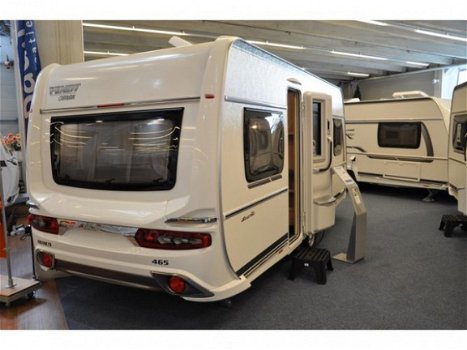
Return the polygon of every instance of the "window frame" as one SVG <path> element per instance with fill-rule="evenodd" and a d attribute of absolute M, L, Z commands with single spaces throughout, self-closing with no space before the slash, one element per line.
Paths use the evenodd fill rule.
<path fill-rule="evenodd" d="M 285 138 L 286 134 L 283 111 L 261 109 L 245 107 L 243 110 L 243 152 L 245 180 L 250 184 L 276 176 L 283 172 L 285 160 Z M 263 113 L 268 115 L 275 114 L 280 118 L 279 124 L 280 124 L 282 132 L 282 145 L 279 144 L 278 155 L 282 161 L 279 169 L 272 171 L 270 170 L 262 172 L 258 174 L 252 174 L 250 167 L 250 161 L 251 153 L 250 155 L 249 123 L 252 116 L 248 115 L 248 112 L 259 113 Z M 268 134 L 272 136 L 272 133 Z"/>
<path fill-rule="evenodd" d="M 467 130 L 467 114 L 461 114 L 453 117 L 452 122 L 453 120 L 453 127 L 452 125 L 453 130 L 452 141 L 451 139 L 453 149 L 455 153 L 465 154 L 467 139 L 467 137 L 463 137 L 467 134 L 467 132 L 462 136 L 463 138 L 463 145 L 460 146 L 464 148 L 462 149 L 458 148 L 455 141 L 456 137 L 456 130 L 459 125 L 466 124 L 465 130 Z"/>
<path fill-rule="evenodd" d="M 344 136 L 345 138 L 344 131 L 344 120 L 340 118 L 332 117 L 333 123 L 333 152 L 334 156 L 338 156 L 342 155 L 344 146 Z M 340 129 L 339 137 L 340 141 L 340 144 L 336 144 L 336 122 L 340 122 L 340 126 L 337 128 Z M 336 151 L 337 147 L 338 147 L 340 146 L 340 148 Z"/>
<path fill-rule="evenodd" d="M 55 116 L 51 118 L 50 125 L 50 155 L 52 178 L 56 184 L 71 187 L 96 190 L 119 191 L 162 191 L 171 190 L 176 184 L 179 153 L 181 138 L 184 107 L 176 108 L 114 112 L 107 112 L 91 114 L 67 116 Z M 53 141 L 55 124 L 58 122 L 63 122 L 67 124 L 77 124 L 94 123 L 98 120 L 105 122 L 124 121 L 136 121 L 151 120 L 160 117 L 173 121 L 173 126 L 176 130 L 171 134 L 170 141 L 170 146 L 176 145 L 176 149 L 169 151 L 168 160 L 168 176 L 166 181 L 157 185 L 145 183 L 138 184 L 106 183 L 102 183 L 89 181 L 66 179 L 58 175 L 58 169 L 54 164 L 55 146 Z"/>
<path fill-rule="evenodd" d="M 378 147 L 385 148 L 411 149 L 416 149 L 420 148 L 421 144 L 422 134 L 422 122 L 419 121 L 415 122 L 406 121 L 408 122 L 400 122 L 396 121 L 394 122 L 390 121 L 386 122 L 378 122 L 377 139 Z M 398 125 L 406 125 L 408 124 L 417 126 L 417 133 L 416 146 L 410 145 L 404 145 L 392 143 L 388 143 L 382 144 L 382 128 L 385 126 L 389 126 L 394 127 Z"/>

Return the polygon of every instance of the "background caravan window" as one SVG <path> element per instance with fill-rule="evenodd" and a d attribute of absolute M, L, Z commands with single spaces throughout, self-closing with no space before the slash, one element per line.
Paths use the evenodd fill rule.
<path fill-rule="evenodd" d="M 453 138 L 453 144 L 454 150 L 459 152 L 464 153 L 467 140 L 467 115 L 463 115 L 461 116 L 456 116 L 454 119 L 454 124 L 453 129 L 454 127 Z"/>
<path fill-rule="evenodd" d="M 390 122 L 386 123 L 378 123 L 378 145 L 381 147 L 404 148 L 408 148 L 415 149 L 420 146 L 421 134 L 421 122 Z"/>
<path fill-rule="evenodd" d="M 51 119 L 51 162 L 54 181 L 61 185 L 84 188 L 106 190 L 138 191 L 155 190 L 168 190 L 174 187 L 176 179 L 178 154 L 180 138 L 183 109 L 177 109 L 111 113 L 66 117 L 56 117 Z"/>
<path fill-rule="evenodd" d="M 283 115 L 277 112 L 263 111 L 248 109 L 244 109 L 244 157 L 246 178 L 248 182 L 256 181 L 282 172 L 284 161 L 284 136 Z"/>

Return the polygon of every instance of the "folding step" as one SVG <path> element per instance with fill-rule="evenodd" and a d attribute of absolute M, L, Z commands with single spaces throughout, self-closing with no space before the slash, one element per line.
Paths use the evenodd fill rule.
<path fill-rule="evenodd" d="M 292 264 L 289 275 L 288 280 L 294 280 L 298 273 L 305 267 L 311 267 L 314 271 L 316 278 L 316 282 L 319 284 L 326 284 L 327 279 L 326 274 L 326 268 L 331 271 L 333 270 L 330 253 L 329 250 L 325 249 L 308 247 L 299 247 L 292 255 Z"/>

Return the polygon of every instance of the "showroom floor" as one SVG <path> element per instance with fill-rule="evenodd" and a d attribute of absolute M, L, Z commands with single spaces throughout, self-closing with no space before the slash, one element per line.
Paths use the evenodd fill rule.
<path fill-rule="evenodd" d="M 456 213 L 456 202 L 445 193 L 438 193 L 435 202 L 429 203 L 421 201 L 426 194 L 423 190 L 389 188 L 367 185 L 360 185 L 368 212 L 368 234 L 366 259 L 354 265 L 333 261 L 334 271 L 329 272 L 326 286 L 314 283 L 311 272 L 305 270 L 293 282 L 287 279 L 291 259 L 284 259 L 255 281 L 250 289 L 232 299 L 232 306 L 228 308 L 217 303 L 208 304 L 187 302 L 169 295 L 124 287 L 73 277 L 47 282 L 32 301 L 19 301 L 7 309 L 0 304 L 0 329 L 9 329 L 248 329 L 467 329 L 467 308 L 465 295 L 467 291 L 467 234 L 456 230 L 451 238 L 446 238 L 438 228 L 442 214 Z M 335 227 L 327 231 L 319 246 L 330 250 L 333 255 L 347 248 L 352 216 L 351 200 L 347 198 L 338 209 Z M 23 277 L 30 276 L 30 254 L 26 242 L 15 239 L 14 276 Z M 2 259 L 2 274 L 5 265 Z"/>

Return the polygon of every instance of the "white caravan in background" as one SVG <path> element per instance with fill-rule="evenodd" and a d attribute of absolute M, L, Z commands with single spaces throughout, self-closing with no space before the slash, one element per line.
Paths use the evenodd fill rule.
<path fill-rule="evenodd" d="M 37 272 L 40 279 L 59 277 L 64 272 L 116 283 L 166 291 L 191 301 L 213 301 L 228 298 L 247 289 L 253 280 L 300 245 L 303 240 L 313 240 L 314 234 L 334 225 L 336 207 L 346 195 L 345 187 L 335 179 L 334 167 L 345 166 L 343 102 L 339 88 L 281 59 L 238 38 L 222 37 L 213 42 L 161 50 L 64 66 L 50 65 L 42 71 L 37 82 L 29 128 L 27 175 L 34 248 L 39 267 Z"/>
<path fill-rule="evenodd" d="M 347 153 L 347 170 L 353 173 L 357 181 L 394 186 L 404 186 L 431 189 L 446 190 L 448 181 L 447 162 L 447 142 L 449 126 L 449 105 L 450 101 L 428 96 L 421 92 L 396 92 L 393 99 L 372 100 L 356 102 L 345 102 L 345 109 Z"/>
<path fill-rule="evenodd" d="M 13 156 L 5 145 L 1 140 L 3 140 L 3 137 L 0 133 L 0 161 L 2 181 L 3 188 L 5 201 L 5 207 L 13 204 L 17 198 L 19 194 L 19 190 L 20 170 L 18 164 L 18 160 Z"/>
<path fill-rule="evenodd" d="M 467 142 L 467 82 L 455 87 L 453 94 L 451 110 L 451 125 L 449 141 L 449 158 L 448 165 L 449 187 L 449 193 L 457 199 L 458 203 L 458 209 L 463 215 L 467 215 L 467 195 L 466 191 L 467 179 L 467 164 L 466 160 Z"/>

